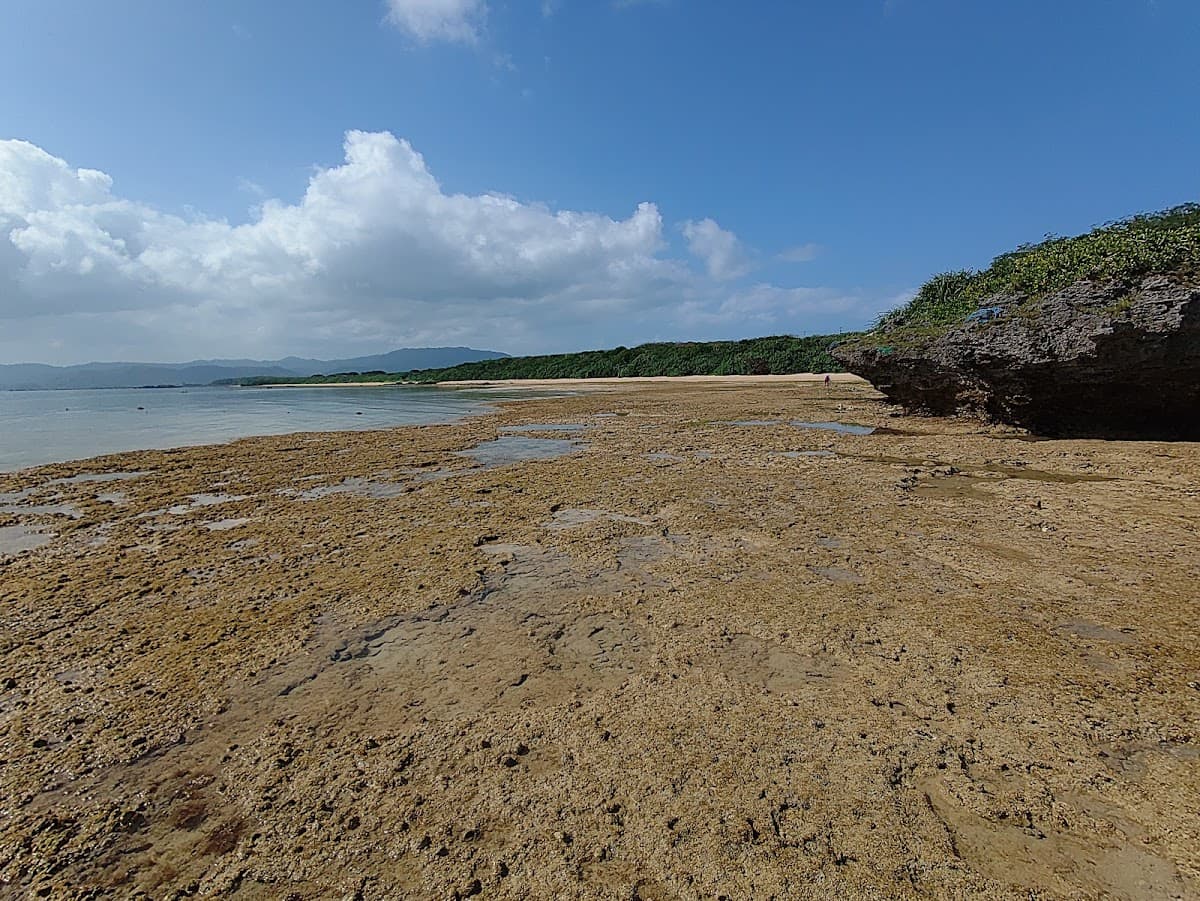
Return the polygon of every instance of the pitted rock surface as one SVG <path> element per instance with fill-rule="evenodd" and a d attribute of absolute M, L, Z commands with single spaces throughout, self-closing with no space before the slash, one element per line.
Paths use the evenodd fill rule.
<path fill-rule="evenodd" d="M 984 307 L 999 307 L 1001 314 L 990 320 L 966 323 L 930 339 L 913 339 L 877 332 L 834 350 L 834 355 L 851 371 L 867 379 L 891 399 L 912 409 L 943 415 L 968 410 L 1048 436 L 1200 439 L 1200 281 L 1194 276 L 1155 275 L 1134 285 L 1082 282 L 1028 303 L 1019 297 L 995 296 L 984 301 Z"/>

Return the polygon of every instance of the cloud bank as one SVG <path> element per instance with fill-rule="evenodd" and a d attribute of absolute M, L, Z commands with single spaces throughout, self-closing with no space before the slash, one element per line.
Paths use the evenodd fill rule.
<path fill-rule="evenodd" d="M 29 142 L 0 140 L 0 362 L 23 360 L 155 359 L 305 353 L 338 355 L 404 345 L 468 343 L 517 353 L 733 332 L 752 321 L 750 332 L 804 330 L 806 317 L 841 312 L 859 302 L 819 290 L 730 285 L 747 267 L 738 238 L 709 219 L 682 226 L 690 248 L 705 264 L 701 273 L 671 254 L 661 215 L 654 203 L 641 203 L 624 218 L 553 208 L 495 193 L 464 195 L 445 192 L 417 151 L 391 134 L 351 131 L 345 137 L 343 163 L 315 171 L 299 201 L 264 200 L 251 221 L 237 225 L 208 217 L 182 218 L 120 196 L 106 173 L 72 166 Z"/>

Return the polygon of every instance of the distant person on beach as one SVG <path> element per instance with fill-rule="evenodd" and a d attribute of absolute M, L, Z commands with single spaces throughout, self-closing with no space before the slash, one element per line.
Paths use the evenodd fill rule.
<path fill-rule="evenodd" d="M 827 389 L 831 386 L 831 376 L 827 373 L 824 378 L 824 384 Z"/>

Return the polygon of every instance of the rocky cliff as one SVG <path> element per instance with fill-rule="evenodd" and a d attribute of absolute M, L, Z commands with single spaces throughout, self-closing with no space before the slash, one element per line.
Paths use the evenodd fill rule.
<path fill-rule="evenodd" d="M 996 293 L 982 298 L 978 312 L 943 329 L 883 328 L 834 349 L 834 356 L 851 371 L 868 379 L 889 398 L 910 408 L 943 414 L 968 410 L 1048 436 L 1119 437 L 1200 440 L 1200 275 L 1186 267 L 1171 274 L 1150 274 L 1135 281 L 1082 279 L 1038 297 Z"/>

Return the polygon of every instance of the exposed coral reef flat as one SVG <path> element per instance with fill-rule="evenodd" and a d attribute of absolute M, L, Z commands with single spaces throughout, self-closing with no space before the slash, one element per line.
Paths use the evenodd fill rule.
<path fill-rule="evenodd" d="M 506 405 L 498 413 L 450 425 L 247 439 L 228 445 L 123 454 L 0 476 L 0 612 L 0 896 L 356 898 L 1073 897 L 1175 898 L 1200 896 L 1200 444 L 1040 440 L 973 421 L 900 416 L 866 385 L 661 383 Z M 855 425 L 851 431 L 795 428 L 793 422 Z M 126 474 L 114 503 L 103 474 Z"/>

